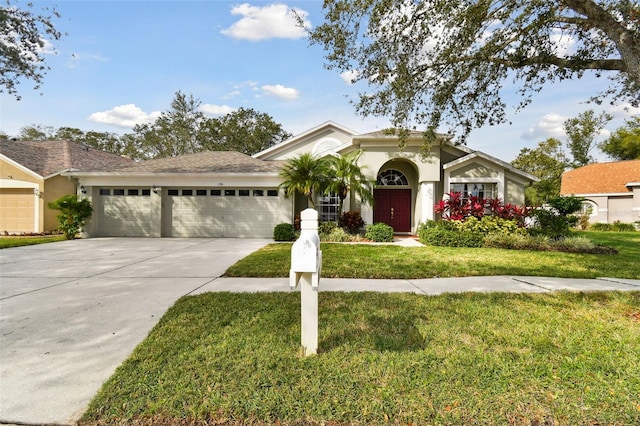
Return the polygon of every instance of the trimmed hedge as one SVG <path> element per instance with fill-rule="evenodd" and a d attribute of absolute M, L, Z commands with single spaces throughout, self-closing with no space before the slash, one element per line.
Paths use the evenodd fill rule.
<path fill-rule="evenodd" d="M 295 239 L 295 228 L 293 224 L 287 223 L 281 223 L 276 225 L 274 229 L 274 233 L 273 233 L 275 241 L 291 241 Z"/>
<path fill-rule="evenodd" d="M 365 237 L 366 238 L 375 242 L 393 242 L 393 228 L 387 224 L 381 223 L 377 223 L 367 227 Z"/>

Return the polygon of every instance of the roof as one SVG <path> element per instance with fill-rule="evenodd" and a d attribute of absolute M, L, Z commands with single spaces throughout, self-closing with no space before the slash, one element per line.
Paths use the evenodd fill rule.
<path fill-rule="evenodd" d="M 627 183 L 640 182 L 640 160 L 630 160 L 628 161 L 590 164 L 570 171 L 565 172 L 562 176 L 561 189 L 560 193 L 565 195 L 572 194 L 622 193 L 630 192 Z"/>
<path fill-rule="evenodd" d="M 476 158 L 481 158 L 493 163 L 499 165 L 513 173 L 518 175 L 527 180 L 535 182 L 539 181 L 539 178 L 526 172 L 516 168 L 510 163 L 501 160 L 497 158 L 479 151 L 472 151 L 472 152 L 457 159 L 443 165 L 443 169 L 448 169 L 471 161 Z M 460 148 L 460 146 L 456 146 L 456 148 Z"/>
<path fill-rule="evenodd" d="M 206 151 L 198 153 L 189 154 L 172 157 L 148 160 L 112 169 L 113 173 L 139 173 L 143 174 L 148 173 L 277 173 L 281 167 L 281 162 L 272 162 L 259 160 L 239 152 L 233 151 Z"/>
<path fill-rule="evenodd" d="M 15 162 L 43 177 L 47 177 L 68 170 L 108 170 L 121 165 L 134 163 L 131 159 L 96 149 L 76 142 L 65 140 L 30 141 L 0 140 L 0 153 Z"/>

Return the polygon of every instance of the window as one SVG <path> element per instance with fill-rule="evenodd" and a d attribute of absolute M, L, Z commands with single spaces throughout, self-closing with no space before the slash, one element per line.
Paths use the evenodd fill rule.
<path fill-rule="evenodd" d="M 151 190 L 149 189 L 142 189 L 142 196 L 150 196 L 150 194 Z"/>
<path fill-rule="evenodd" d="M 224 195 L 227 196 L 235 196 L 236 194 L 236 190 L 234 189 L 225 189 L 224 191 Z"/>
<path fill-rule="evenodd" d="M 450 192 L 457 192 L 461 193 L 463 198 L 466 199 L 472 196 L 478 197 L 484 199 L 490 199 L 495 198 L 495 184 L 491 183 L 452 183 L 450 186 Z"/>
<path fill-rule="evenodd" d="M 213 196 L 221 196 L 221 190 L 217 189 L 214 189 L 210 191 L 210 195 Z"/>
<path fill-rule="evenodd" d="M 584 201 L 581 206 L 581 210 L 579 211 L 580 215 L 591 216 L 597 216 L 598 214 L 598 209 L 596 204 L 590 201 Z"/>
<path fill-rule="evenodd" d="M 405 175 L 401 172 L 397 170 L 390 169 L 379 173 L 377 180 L 377 185 L 382 186 L 408 186 L 408 181 Z"/>
<path fill-rule="evenodd" d="M 139 194 L 139 190 L 137 189 L 128 189 L 127 191 L 127 195 L 132 196 L 138 196 Z"/>
<path fill-rule="evenodd" d="M 278 190 L 268 190 L 267 192 L 267 196 L 270 197 L 277 197 L 278 195 Z"/>
<path fill-rule="evenodd" d="M 199 196 L 206 196 L 207 194 L 207 190 L 205 189 L 200 189 L 196 190 L 196 195 Z"/>
<path fill-rule="evenodd" d="M 263 197 L 264 195 L 264 190 L 253 189 L 253 196 L 256 197 Z"/>
<path fill-rule="evenodd" d="M 246 190 L 242 190 L 242 189 L 238 191 L 239 196 L 244 197 L 248 197 L 250 195 L 250 191 L 248 189 Z"/>
<path fill-rule="evenodd" d="M 113 195 L 116 196 L 124 196 L 125 194 L 125 190 L 123 189 L 114 189 L 113 191 Z"/>
<path fill-rule="evenodd" d="M 192 196 L 193 194 L 193 190 L 191 189 L 183 189 L 182 192 L 182 196 Z"/>
<path fill-rule="evenodd" d="M 318 196 L 316 205 L 319 215 L 319 221 L 324 222 L 331 221 L 336 222 L 338 218 L 339 197 L 335 192 L 330 194 L 323 194 Z"/>
<path fill-rule="evenodd" d="M 100 188 L 100 196 L 110 196 L 111 194 L 111 190 L 108 188 Z"/>
<path fill-rule="evenodd" d="M 168 195 L 171 196 L 178 196 L 179 194 L 179 190 L 175 189 L 169 189 L 168 191 Z"/>

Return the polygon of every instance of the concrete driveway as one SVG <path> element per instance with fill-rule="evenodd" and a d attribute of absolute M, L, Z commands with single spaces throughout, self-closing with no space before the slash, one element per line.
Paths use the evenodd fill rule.
<path fill-rule="evenodd" d="M 88 403 L 103 383 L 142 340 L 170 306 L 179 298 L 215 281 L 232 263 L 267 244 L 270 240 L 230 239 L 181 239 L 102 238 L 79 240 L 0 250 L 0 423 L 73 423 L 84 411 Z"/>

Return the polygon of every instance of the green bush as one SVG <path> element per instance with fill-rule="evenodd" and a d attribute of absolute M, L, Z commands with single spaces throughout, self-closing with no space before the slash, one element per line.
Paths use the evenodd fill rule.
<path fill-rule="evenodd" d="M 635 225 L 630 223 L 623 223 L 619 221 L 615 221 L 614 223 L 595 223 L 590 225 L 588 229 L 595 231 L 604 231 L 625 232 L 632 232 L 636 231 Z"/>
<path fill-rule="evenodd" d="M 321 222 L 319 223 L 318 232 L 320 236 L 325 235 L 329 235 L 337 226 L 336 222 L 331 221 L 327 221 L 329 222 Z"/>
<path fill-rule="evenodd" d="M 276 225 L 274 229 L 274 233 L 273 233 L 275 241 L 291 241 L 295 239 L 295 228 L 293 224 L 287 223 L 281 223 Z"/>
<path fill-rule="evenodd" d="M 61 211 L 56 217 L 60 229 L 63 233 L 66 239 L 74 239 L 81 228 L 85 223 L 86 219 L 90 217 L 93 211 L 90 201 L 87 199 L 78 200 L 77 196 L 69 194 L 47 204 L 50 209 Z"/>
<path fill-rule="evenodd" d="M 344 228 L 336 227 L 326 236 L 325 241 L 332 242 L 347 242 L 352 241 L 352 235 L 346 232 Z"/>
<path fill-rule="evenodd" d="M 420 225 L 418 232 L 419 241 L 424 244 L 435 246 L 458 247 L 481 247 L 483 238 L 482 234 L 477 232 L 462 231 L 447 229 L 446 225 L 444 226 L 438 225 L 434 226 L 430 223 Z"/>
<path fill-rule="evenodd" d="M 595 244 L 587 238 L 581 237 L 570 237 L 559 240 L 555 240 L 542 235 L 535 236 L 515 234 L 509 235 L 504 235 L 493 233 L 484 237 L 482 246 L 486 248 L 494 248 L 520 250 L 545 251 L 554 251 L 574 253 L 605 254 L 617 254 L 617 250 L 610 247 Z"/>
<path fill-rule="evenodd" d="M 496 216 L 484 216 L 480 219 L 473 217 L 468 217 L 465 222 L 459 221 L 451 221 L 457 230 L 464 232 L 468 232 L 488 234 L 490 233 L 513 234 L 518 234 L 522 235 L 527 234 L 527 230 L 524 228 L 519 226 L 517 221 L 515 220 L 504 219 Z"/>
<path fill-rule="evenodd" d="M 393 228 L 387 224 L 381 223 L 377 223 L 367 227 L 365 235 L 366 238 L 375 242 L 393 242 Z"/>

